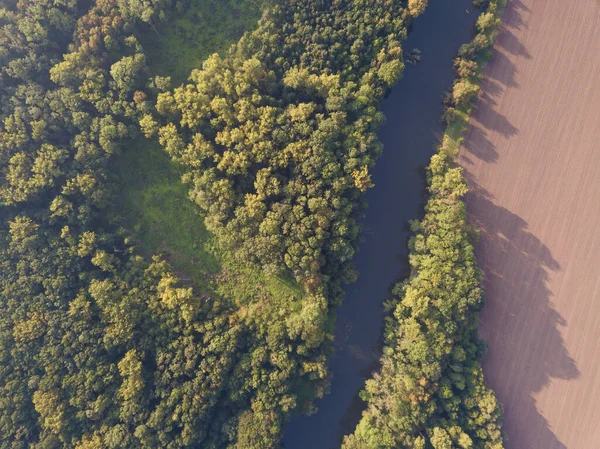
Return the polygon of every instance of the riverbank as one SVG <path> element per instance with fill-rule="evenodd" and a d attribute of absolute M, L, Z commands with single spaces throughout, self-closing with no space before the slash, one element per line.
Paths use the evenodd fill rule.
<path fill-rule="evenodd" d="M 477 255 L 485 274 L 486 303 L 481 320 L 481 335 L 489 345 L 489 354 L 484 365 L 485 377 L 505 407 L 504 429 L 507 449 L 528 447 L 596 449 L 600 440 L 600 430 L 597 424 L 600 408 L 596 399 L 600 393 L 598 341 L 600 337 L 600 316 L 597 268 L 600 263 L 597 200 L 600 196 L 600 157 L 596 148 L 600 137 L 600 29 L 600 7 L 592 0 L 574 3 L 565 10 L 564 3 L 552 0 L 509 1 L 503 20 L 503 27 L 494 50 L 459 158 L 470 186 L 467 202 L 470 219 L 482 230 Z"/>
<path fill-rule="evenodd" d="M 455 160 L 466 123 L 479 89 L 479 82 L 499 26 L 504 4 L 503 0 L 495 0 L 486 4 L 485 10 L 479 15 L 473 40 L 461 47 L 454 61 L 457 78 L 445 100 L 446 109 L 444 115 L 447 127 L 437 154 L 433 156 L 428 167 L 428 198 L 423 219 L 410 222 L 414 235 L 409 241 L 411 274 L 409 278 L 395 285 L 392 298 L 385 305 L 394 314 L 386 319 L 385 346 L 380 369 L 366 384 L 361 396 L 368 406 L 354 432 L 344 438 L 344 449 L 411 447 L 476 447 L 499 449 L 503 447 L 501 407 L 483 378 L 481 360 L 485 351 L 477 336 L 479 312 L 483 304 L 482 276 L 475 259 L 475 234 L 467 222 L 466 206 L 463 198 L 468 190 L 461 171 Z"/>

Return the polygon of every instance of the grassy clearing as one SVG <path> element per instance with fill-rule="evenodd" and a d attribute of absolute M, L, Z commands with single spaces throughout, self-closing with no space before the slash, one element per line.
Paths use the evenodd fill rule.
<path fill-rule="evenodd" d="M 207 272 L 216 273 L 221 270 L 221 264 L 208 249 L 211 237 L 205 226 L 196 206 L 188 197 L 187 187 L 180 182 L 180 172 L 156 142 L 141 138 L 132 143 L 118 158 L 114 168 L 119 177 L 120 193 L 117 205 L 117 214 L 121 217 L 123 225 L 133 233 L 138 243 L 138 247 L 145 256 L 160 253 L 165 253 L 176 270 L 196 279 L 201 279 Z"/>
<path fill-rule="evenodd" d="M 248 0 L 193 0 L 190 7 L 156 31 L 144 33 L 140 38 L 146 54 L 151 72 L 163 76 L 171 76 L 174 85 L 178 85 L 186 80 L 192 69 L 201 67 L 203 61 L 211 54 L 216 52 L 223 53 L 248 30 L 254 28 L 260 16 L 260 9 Z"/>
<path fill-rule="evenodd" d="M 188 198 L 188 186 L 181 183 L 181 172 L 156 141 L 140 138 L 125 145 L 124 150 L 114 161 L 113 173 L 117 174 L 120 189 L 118 199 L 111 213 L 134 236 L 139 252 L 147 258 L 156 253 L 165 255 L 177 273 L 183 277 L 192 279 L 197 287 L 238 303 L 244 303 L 265 293 L 276 299 L 286 301 L 291 297 L 302 298 L 306 292 L 290 277 L 270 277 L 255 269 L 237 266 L 216 248 L 214 237 L 207 231 L 199 207 Z M 171 76 L 175 83 L 183 82 L 193 68 L 199 68 L 206 57 L 214 52 L 224 52 L 247 30 L 255 26 L 260 15 L 258 8 L 249 2 L 237 0 L 194 0 L 186 14 L 180 14 L 159 30 L 141 34 L 140 39 L 148 56 L 151 73 Z"/>

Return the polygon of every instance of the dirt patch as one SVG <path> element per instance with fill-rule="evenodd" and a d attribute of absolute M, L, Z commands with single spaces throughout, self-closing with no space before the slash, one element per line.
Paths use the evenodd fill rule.
<path fill-rule="evenodd" d="M 491 347 L 484 365 L 486 378 L 505 407 L 506 449 L 600 449 L 600 267 L 600 2 L 596 0 L 569 2 L 562 0 L 509 0 L 492 60 L 487 69 L 480 100 L 473 115 L 459 159 L 471 187 L 467 200 L 470 218 L 482 228 L 482 238 L 478 248 L 478 257 L 484 270 L 487 302 L 481 318 L 481 334 Z"/>

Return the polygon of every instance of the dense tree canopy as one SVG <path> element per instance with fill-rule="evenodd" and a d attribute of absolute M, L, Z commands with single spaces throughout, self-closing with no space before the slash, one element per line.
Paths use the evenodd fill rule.
<path fill-rule="evenodd" d="M 325 377 L 323 352 L 316 349 L 325 331 L 297 304 L 264 304 L 265 291 L 249 286 L 242 309 L 233 300 L 185 288 L 164 262 L 142 260 L 121 233 L 110 232 L 102 225 L 103 208 L 113 195 L 108 163 L 126 139 L 135 137 L 138 117 L 149 110 L 144 52 L 133 33 L 135 23 L 152 25 L 170 6 L 162 2 L 99 1 L 90 8 L 88 2 L 19 1 L 13 8 L 2 9 L 2 55 L 0 149 L 2 221 L 0 228 L 0 330 L 0 434 L 0 448 L 185 447 L 202 445 L 206 447 L 269 447 L 277 444 L 282 418 L 297 405 L 293 390 L 301 377 L 318 380 Z M 280 310 L 287 310 L 287 321 L 279 319 Z"/>
<path fill-rule="evenodd" d="M 404 37 L 407 15 L 401 1 L 284 2 L 269 9 L 256 32 L 247 36 L 223 59 L 213 55 L 191 79 L 194 83 L 167 93 L 168 79 L 151 76 L 138 32 L 156 32 L 173 10 L 185 10 L 186 2 L 118 0 L 77 1 L 23 0 L 7 3 L 0 11 L 0 210 L 0 359 L 0 448 L 97 448 L 148 447 L 265 448 L 278 446 L 282 426 L 292 412 L 326 387 L 330 299 L 339 294 L 336 276 L 354 277 L 349 261 L 356 242 L 360 192 L 370 186 L 368 171 L 379 150 L 374 133 L 380 120 L 376 102 L 402 72 L 400 40 Z M 139 136 L 139 129 L 149 135 L 156 134 L 174 159 L 188 166 L 193 198 L 207 211 L 207 221 L 227 249 L 271 272 L 292 270 L 311 294 L 276 296 L 264 286 L 226 268 L 217 275 L 207 274 L 209 288 L 203 292 L 178 277 L 161 258 L 146 260 L 138 255 L 127 231 L 112 228 L 104 212 L 116 193 L 109 167 L 111 160 Z M 153 104 L 157 98 L 156 109 L 165 115 L 158 122 Z M 226 286 L 237 285 L 235 295 Z"/>

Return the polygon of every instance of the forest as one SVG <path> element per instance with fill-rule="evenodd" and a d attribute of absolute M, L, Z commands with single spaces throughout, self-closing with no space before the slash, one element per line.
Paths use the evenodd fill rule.
<path fill-rule="evenodd" d="M 277 448 L 291 414 L 314 411 L 313 401 L 327 392 L 335 310 L 342 302 L 342 286 L 358 276 L 351 262 L 361 236 L 357 220 L 366 206 L 362 195 L 371 186 L 370 171 L 382 149 L 376 135 L 383 118 L 377 106 L 403 73 L 402 43 L 412 20 L 426 9 L 426 0 L 227 0 L 0 0 L 0 361 L 0 448 Z M 445 227 L 457 259 L 442 269 L 434 287 L 421 273 L 396 290 L 399 297 L 412 295 L 425 315 L 413 318 L 415 306 L 396 298 L 387 342 L 391 345 L 398 330 L 412 327 L 414 335 L 384 357 L 380 378 L 392 383 L 402 373 L 427 380 L 418 394 L 444 396 L 444 407 L 461 417 L 466 403 L 494 397 L 484 386 L 478 361 L 482 351 L 476 340 L 476 313 L 482 301 L 479 280 L 465 223 L 460 174 L 442 154 L 431 168 L 429 219 L 415 226 L 413 271 L 429 265 L 439 227 Z M 461 77 L 448 101 L 447 120 L 460 117 L 476 95 L 477 64 L 497 25 L 493 1 L 479 23 L 483 38 L 462 49 L 456 66 Z M 414 431 L 400 428 L 377 443 L 384 421 L 366 416 L 347 447 L 393 447 L 391 438 L 407 447 L 430 447 L 397 437 Z M 488 420 L 472 419 L 466 431 L 480 435 L 473 442 L 498 442 L 498 408 L 488 404 Z M 435 320 L 448 332 L 439 348 L 423 346 L 443 334 L 419 336 L 419 320 Z M 415 404 L 421 430 L 439 418 L 437 401 Z M 142 182 L 130 166 L 138 162 L 153 167 L 157 179 Z M 452 424 L 431 430 L 437 439 L 464 438 Z M 378 408 L 378 379 L 367 385 L 368 413 Z M 428 351 L 429 366 L 414 366 L 406 351 Z M 431 311 L 419 295 L 438 295 L 445 307 Z M 399 409 L 385 414 L 404 422 L 404 391 L 397 391 Z M 438 388 L 438 371 L 448 370 L 448 354 L 453 354 L 451 379 Z M 159 201 L 158 212 L 152 212 L 151 201 Z M 425 378 L 416 374 L 424 368 L 431 370 Z"/>

